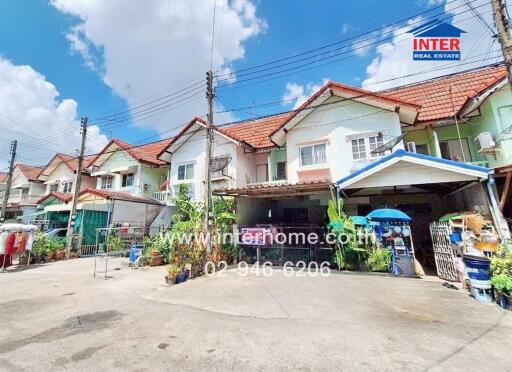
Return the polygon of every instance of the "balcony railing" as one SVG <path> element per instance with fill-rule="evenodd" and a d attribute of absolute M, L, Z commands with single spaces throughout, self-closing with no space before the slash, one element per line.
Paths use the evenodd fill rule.
<path fill-rule="evenodd" d="M 8 199 L 8 204 L 30 205 L 35 205 L 37 201 L 41 198 L 41 196 L 31 195 L 10 195 Z"/>
<path fill-rule="evenodd" d="M 169 206 L 172 205 L 173 196 L 172 195 L 169 191 L 157 191 L 159 192 L 154 192 L 152 195 L 152 199 L 153 199 L 161 203 Z"/>

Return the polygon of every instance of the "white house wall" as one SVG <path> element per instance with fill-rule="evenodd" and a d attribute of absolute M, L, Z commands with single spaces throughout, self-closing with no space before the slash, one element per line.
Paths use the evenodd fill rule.
<path fill-rule="evenodd" d="M 180 147 L 172 154 L 169 180 L 171 187 L 182 183 L 191 184 L 194 191 L 194 197 L 201 202 L 204 198 L 204 187 L 203 182 L 205 174 L 205 149 L 206 131 L 202 130 L 195 133 Z M 227 168 L 227 174 L 235 180 L 237 176 L 237 145 L 231 141 L 219 135 L 214 135 L 213 152 L 213 156 L 222 156 L 226 155 L 231 157 L 232 159 Z M 194 177 L 190 180 L 178 180 L 178 168 L 180 165 L 194 163 Z"/>
<path fill-rule="evenodd" d="M 426 166 L 404 161 L 401 161 L 372 175 L 366 177 L 346 187 L 347 189 L 379 187 L 412 185 L 438 183 L 467 181 L 479 179 L 477 177 L 473 177 L 466 174 Z"/>
<path fill-rule="evenodd" d="M 76 177 L 75 173 L 71 171 L 67 165 L 61 162 L 55 169 L 48 177 L 47 181 L 44 182 L 46 186 L 46 194 L 50 193 L 50 186 L 55 183 L 59 183 L 58 191 L 63 193 L 63 182 L 73 182 L 73 187 L 71 192 L 73 192 L 75 187 L 75 183 Z M 82 174 L 81 185 L 81 190 L 83 190 L 96 187 L 96 180 L 89 176 Z"/>
<path fill-rule="evenodd" d="M 116 173 L 112 175 L 113 179 L 111 191 L 119 191 L 126 192 L 138 195 L 141 188 L 140 173 L 138 169 L 139 163 L 124 151 L 116 151 L 94 172 L 102 172 L 106 171 L 109 172 L 112 170 L 127 167 L 133 167 L 135 172 L 134 186 L 123 188 L 122 185 L 122 174 Z M 101 190 L 101 175 L 96 178 L 96 188 Z"/>
<path fill-rule="evenodd" d="M 401 135 L 400 121 L 397 113 L 383 110 L 372 106 L 352 101 L 343 101 L 338 97 L 331 97 L 325 103 L 341 102 L 318 108 L 300 122 L 286 134 L 288 182 L 293 183 L 299 182 L 298 171 L 306 167 L 300 167 L 299 156 L 299 146 L 309 142 L 326 140 L 326 154 L 331 180 L 335 181 L 348 175 L 355 169 L 360 168 L 369 163 L 353 161 L 351 145 L 346 136 L 360 133 L 381 131 L 384 136 L 384 143 Z M 394 149 L 404 149 L 401 141 Z"/>
<path fill-rule="evenodd" d="M 11 186 L 12 188 L 16 188 L 20 187 L 24 185 L 27 185 L 29 181 L 28 180 L 22 172 L 17 168 L 15 168 L 13 172 L 13 176 Z"/>
<path fill-rule="evenodd" d="M 158 215 L 163 206 L 158 205 L 134 202 L 119 200 L 113 200 L 111 223 L 125 223 L 127 222 L 133 225 L 149 226 Z"/>

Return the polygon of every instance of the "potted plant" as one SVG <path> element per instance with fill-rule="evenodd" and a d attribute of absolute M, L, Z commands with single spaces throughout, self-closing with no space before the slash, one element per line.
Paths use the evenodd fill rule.
<path fill-rule="evenodd" d="M 183 269 L 179 266 L 173 263 L 172 263 L 168 265 L 167 269 L 167 273 L 165 276 L 165 280 L 167 284 L 169 284 L 173 283 L 176 277 L 182 270 Z"/>
<path fill-rule="evenodd" d="M 491 283 L 493 286 L 495 293 L 495 300 L 502 308 L 507 309 L 512 309 L 512 277 L 505 274 L 499 274 L 491 278 Z"/>
<path fill-rule="evenodd" d="M 504 308 L 512 308 L 512 242 L 506 238 L 499 246 L 494 257 L 491 260 L 490 270 L 491 274 L 491 284 L 493 285 L 495 301 Z"/>
<path fill-rule="evenodd" d="M 45 259 L 47 262 L 52 260 L 55 259 L 56 250 L 54 246 L 53 247 L 50 243 L 46 245 L 45 254 L 46 258 Z"/>
<path fill-rule="evenodd" d="M 26 266 L 28 263 L 28 256 L 25 252 L 24 254 L 20 255 L 19 260 L 19 265 Z"/>
<path fill-rule="evenodd" d="M 47 243 L 45 235 L 42 233 L 38 232 L 35 237 L 32 249 L 34 260 L 35 263 L 38 264 L 44 261 L 44 259 L 46 252 L 46 247 Z"/>

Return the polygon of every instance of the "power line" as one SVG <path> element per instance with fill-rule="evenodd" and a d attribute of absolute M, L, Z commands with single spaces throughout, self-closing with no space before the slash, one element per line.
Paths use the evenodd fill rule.
<path fill-rule="evenodd" d="M 490 32 L 491 36 L 496 37 L 496 32 L 489 24 L 473 6 L 469 0 L 464 0 L 464 1 L 466 4 L 475 15 L 482 25 L 483 24 Z"/>
<path fill-rule="evenodd" d="M 445 7 L 441 5 L 389 24 L 345 39 L 341 40 L 297 54 L 258 65 L 218 75 L 215 77 L 230 76 L 230 78 L 218 80 L 218 82 L 227 81 L 231 80 L 235 75 L 237 77 L 249 75 L 300 62 L 330 53 L 337 50 L 343 49 L 354 44 L 373 39 L 379 38 L 384 34 L 394 33 L 397 29 L 404 28 L 401 26 L 391 30 L 392 27 L 401 23 L 415 18 L 421 15 L 429 12 L 435 9 Z M 299 57 L 317 52 L 346 42 L 347 41 L 354 40 L 354 42 L 350 44 L 341 46 L 290 62 L 285 63 L 280 65 L 266 68 L 258 71 L 240 74 L 243 72 L 252 70 L 272 65 L 279 62 L 293 60 Z M 408 26 L 418 23 L 422 23 L 428 20 L 439 16 L 447 12 L 443 12 L 436 14 L 425 19 L 420 19 L 408 24 Z M 378 30 L 387 30 L 382 34 L 374 35 Z M 361 39 L 360 38 L 366 35 L 371 35 L 369 38 Z M 455 10 L 465 5 L 459 5 L 452 10 Z M 447 3 L 455 2 L 457 0 L 453 0 Z"/>
<path fill-rule="evenodd" d="M 238 111 L 243 111 L 252 108 L 266 107 L 270 106 L 279 105 L 286 103 L 295 102 L 295 101 L 309 98 L 311 96 L 303 96 L 291 99 L 274 101 L 261 104 L 228 109 L 215 112 L 217 114 Z M 373 82 L 367 85 L 376 85 L 411 77 L 445 69 L 452 68 L 456 63 L 445 66 L 438 67 L 414 73 L 409 74 L 394 78 Z M 485 55 L 486 56 L 482 59 L 464 63 L 457 63 L 456 66 L 461 66 L 468 65 L 484 61 L 488 59 L 487 53 L 482 53 L 471 58 L 475 58 L 479 56 Z M 464 73 L 473 70 L 473 69 L 457 72 L 457 74 Z M 412 84 L 420 84 L 426 81 L 419 81 Z M 497 64 L 492 64 L 485 67 L 495 66 Z M 484 67 L 478 67 L 474 69 L 477 69 L 484 68 Z M 375 91 L 371 93 L 379 93 L 379 91 Z"/>
<path fill-rule="evenodd" d="M 130 109 L 102 116 L 96 118 L 92 118 L 91 121 L 99 122 L 104 121 L 109 121 L 113 117 L 122 114 L 130 112 L 135 111 L 140 108 L 147 106 L 151 104 L 174 96 L 180 93 L 187 92 L 193 88 L 199 85 L 204 85 L 204 81 L 197 81 L 197 82 L 186 87 L 164 96 L 158 98 L 137 106 L 130 108 Z"/>
<path fill-rule="evenodd" d="M 393 34 L 389 37 L 381 39 L 382 35 L 377 35 L 363 41 L 378 38 L 376 41 L 366 44 L 354 47 L 355 44 L 359 44 L 361 42 L 359 39 L 357 42 L 334 49 L 338 50 L 353 46 L 348 50 L 339 52 L 289 68 L 260 75 L 251 77 L 233 82 L 216 86 L 218 90 L 233 89 L 230 87 L 244 82 L 251 81 L 265 77 L 283 74 L 276 78 L 291 75 L 283 73 L 291 72 L 294 73 L 306 71 L 312 69 L 310 68 L 294 71 L 300 68 L 307 66 L 314 65 L 322 61 L 329 60 L 344 54 L 348 54 L 350 55 L 342 59 L 327 62 L 327 63 L 312 67 L 315 68 L 319 67 L 353 57 L 355 50 L 366 48 L 371 45 L 380 44 L 386 41 L 391 40 L 398 36 L 408 33 L 408 30 L 399 34 Z M 298 60 L 281 65 L 276 67 L 282 67 L 302 61 L 303 60 Z M 460 23 L 470 19 L 475 18 L 475 16 L 471 16 L 456 23 Z M 456 14 L 457 15 L 470 12 L 470 9 Z M 423 23 L 426 20 L 421 20 L 411 23 L 410 25 L 421 22 Z M 222 79 L 217 81 L 217 83 L 224 81 L 233 80 L 231 79 Z M 329 51 L 318 54 L 321 55 L 333 52 Z M 442 20 L 452 17 L 452 14 L 446 17 L 441 19 Z M 315 56 L 306 58 L 304 60 L 313 58 L 314 57 L 319 57 L 316 54 Z M 249 73 L 254 74 L 265 70 Z M 246 84 L 244 87 L 250 86 L 252 84 Z M 392 30 L 386 33 L 394 32 Z M 478 7 L 484 6 L 483 4 Z"/>

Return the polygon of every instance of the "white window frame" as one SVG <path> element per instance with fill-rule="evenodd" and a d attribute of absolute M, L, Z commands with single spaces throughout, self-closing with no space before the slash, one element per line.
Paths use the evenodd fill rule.
<path fill-rule="evenodd" d="M 100 189 L 104 190 L 108 190 L 112 189 L 114 178 L 112 175 L 106 175 L 108 176 L 104 176 L 100 177 Z M 103 182 L 110 178 L 110 182 L 108 186 L 109 187 L 105 187 L 107 184 L 107 182 Z"/>
<path fill-rule="evenodd" d="M 318 143 L 306 145 L 299 146 L 298 151 L 299 149 L 299 161 L 300 167 L 315 167 L 325 165 L 327 165 L 327 143 L 323 142 L 322 143 Z M 302 150 L 305 148 L 311 148 L 312 154 L 312 164 L 303 164 L 302 154 Z M 318 146 L 323 146 L 324 148 L 324 153 L 325 161 L 319 163 L 316 157 L 315 147 L 317 147 Z"/>
<path fill-rule="evenodd" d="M 58 192 L 59 190 L 59 183 L 57 182 L 53 182 L 55 183 L 51 183 L 49 188 L 49 192 Z"/>
<path fill-rule="evenodd" d="M 73 182 L 71 181 L 66 181 L 62 182 L 62 192 L 65 193 L 70 193 L 72 192 Z"/>
<path fill-rule="evenodd" d="M 195 175 L 195 162 L 188 162 L 186 163 L 182 163 L 177 165 L 177 172 L 176 176 L 178 181 L 183 182 L 189 182 L 193 180 Z M 183 180 L 179 178 L 180 170 L 179 172 L 180 167 L 185 167 L 184 176 Z M 187 168 L 190 166 L 192 166 L 192 176 L 189 178 L 187 178 Z"/>
<path fill-rule="evenodd" d="M 381 136 L 379 142 L 379 133 L 373 133 L 369 134 L 361 134 L 360 136 L 354 135 L 347 137 L 347 141 L 351 152 L 352 160 L 355 161 L 365 161 L 379 158 L 385 156 L 385 152 L 375 154 L 371 152 L 384 144 L 384 135 Z M 357 144 L 359 157 L 355 158 L 354 145 L 353 141 L 357 141 Z M 371 139 L 375 139 L 376 143 L 372 143 Z M 364 154 L 364 158 L 359 155 Z M 361 140 L 363 141 L 361 146 Z M 363 147 L 363 150 L 360 148 Z"/>
<path fill-rule="evenodd" d="M 126 188 L 133 187 L 135 184 L 135 175 L 137 175 L 133 172 L 128 172 L 130 173 L 125 173 L 121 174 L 121 186 L 122 188 Z M 125 178 L 125 176 L 127 180 L 128 175 L 129 176 L 132 176 L 132 184 L 130 185 L 123 185 Z"/>

